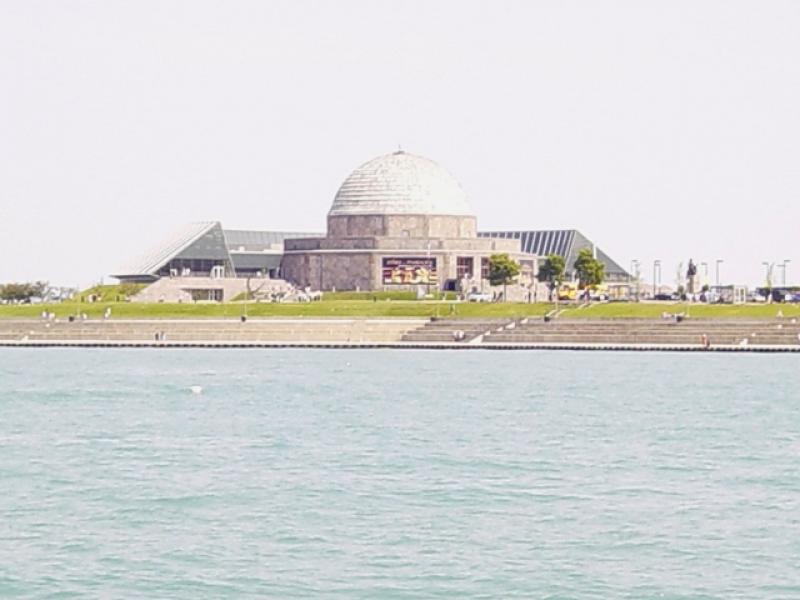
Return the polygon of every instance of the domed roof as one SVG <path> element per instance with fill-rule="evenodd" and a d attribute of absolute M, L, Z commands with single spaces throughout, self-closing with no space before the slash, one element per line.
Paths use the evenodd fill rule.
<path fill-rule="evenodd" d="M 432 160 L 400 151 L 369 160 L 350 174 L 340 187 L 329 212 L 329 216 L 390 214 L 418 214 L 469 216 L 473 215 L 463 190 L 454 177 Z"/>

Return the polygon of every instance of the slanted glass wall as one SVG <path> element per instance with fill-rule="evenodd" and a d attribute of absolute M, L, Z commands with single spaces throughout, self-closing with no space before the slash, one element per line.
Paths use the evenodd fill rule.
<path fill-rule="evenodd" d="M 226 276 L 232 275 L 227 268 L 227 261 L 216 259 L 195 259 L 177 258 L 172 260 L 159 270 L 158 275 L 162 277 L 186 277 L 190 276 L 199 277 L 211 277 L 215 267 L 222 267 Z"/>

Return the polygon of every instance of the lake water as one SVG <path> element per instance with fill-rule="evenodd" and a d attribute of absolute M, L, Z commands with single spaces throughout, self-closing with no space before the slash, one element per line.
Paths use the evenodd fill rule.
<path fill-rule="evenodd" d="M 800 598 L 800 356 L 751 355 L 567 352 L 292 350 L 152 350 L 0 349 L 0 596 L 42 598 L 725 598 Z"/>

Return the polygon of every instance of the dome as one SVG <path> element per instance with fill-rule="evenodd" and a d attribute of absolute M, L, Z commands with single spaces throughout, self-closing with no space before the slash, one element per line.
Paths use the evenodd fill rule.
<path fill-rule="evenodd" d="M 454 177 L 433 160 L 400 151 L 370 160 L 353 171 L 342 184 L 335 197 L 328 216 L 365 215 L 395 215 L 399 214 L 473 216 L 464 191 Z"/>

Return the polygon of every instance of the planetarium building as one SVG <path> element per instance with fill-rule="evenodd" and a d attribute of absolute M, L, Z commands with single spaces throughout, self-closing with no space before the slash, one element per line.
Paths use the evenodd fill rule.
<path fill-rule="evenodd" d="M 555 253 L 564 257 L 569 271 L 580 249 L 589 247 L 604 264 L 608 282 L 630 282 L 630 275 L 578 230 L 525 230 L 481 231 L 464 191 L 455 178 L 436 162 L 413 154 L 399 151 L 372 159 L 354 170 L 339 187 L 328 214 L 325 234 L 223 229 L 220 222 L 194 223 L 181 229 L 113 276 L 123 281 L 154 282 L 167 279 L 188 298 L 230 299 L 243 287 L 242 281 L 252 278 L 283 280 L 300 287 L 318 290 L 403 290 L 438 289 L 467 291 L 488 289 L 489 258 L 493 254 L 509 254 L 521 267 L 517 285 L 508 288 L 509 299 L 523 299 L 535 290 L 538 259 Z"/>
<path fill-rule="evenodd" d="M 524 286 L 534 281 L 537 257 L 521 251 L 519 239 L 478 238 L 476 218 L 459 183 L 441 166 L 426 158 L 399 151 L 369 161 L 352 172 L 339 188 L 327 217 L 327 233 L 324 237 L 288 239 L 284 241 L 282 272 L 284 278 L 298 285 L 324 290 L 407 288 L 423 285 L 452 289 L 480 288 L 488 275 L 489 256 L 496 253 L 507 253 L 520 263 L 521 269 L 520 284 Z"/>

